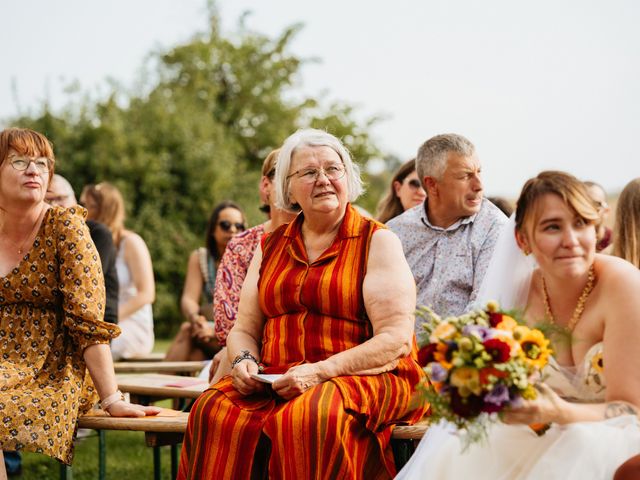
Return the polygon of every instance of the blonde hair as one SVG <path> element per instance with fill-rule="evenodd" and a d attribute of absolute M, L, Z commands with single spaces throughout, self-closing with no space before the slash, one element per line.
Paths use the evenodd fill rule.
<path fill-rule="evenodd" d="M 115 246 L 119 246 L 124 228 L 125 212 L 124 201 L 121 192 L 113 185 L 107 182 L 102 182 L 95 185 L 88 185 L 83 189 L 82 196 L 88 195 L 94 200 L 97 206 L 97 215 L 93 219 L 106 225 L 111 231 Z"/>
<path fill-rule="evenodd" d="M 627 184 L 620 195 L 617 203 L 613 239 L 613 255 L 623 258 L 633 264 L 636 268 L 640 268 L 640 241 L 638 237 L 640 236 L 640 178 L 636 178 Z"/>
<path fill-rule="evenodd" d="M 587 223 L 595 226 L 600 220 L 597 206 L 590 196 L 583 182 L 568 173 L 557 171 L 545 171 L 526 182 L 517 201 L 515 219 L 517 230 L 523 233 L 528 226 L 535 225 L 541 214 L 539 199 L 546 194 L 554 194 L 560 197 L 565 204 Z"/>

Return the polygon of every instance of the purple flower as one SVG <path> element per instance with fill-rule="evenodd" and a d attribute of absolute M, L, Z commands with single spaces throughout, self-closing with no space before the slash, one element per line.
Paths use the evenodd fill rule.
<path fill-rule="evenodd" d="M 509 392 L 508 388 L 504 385 L 498 384 L 493 389 L 493 390 L 484 396 L 484 401 L 492 404 L 498 406 L 502 406 L 505 402 L 509 401 Z"/>
<path fill-rule="evenodd" d="M 482 341 L 486 340 L 489 337 L 490 329 L 486 327 L 475 325 L 465 325 L 462 330 L 462 334 L 466 336 L 473 335 L 478 338 Z"/>
<path fill-rule="evenodd" d="M 442 382 L 446 380 L 448 373 L 448 371 L 437 362 L 432 362 L 430 365 L 430 369 L 431 373 L 430 378 L 433 381 L 438 382 Z"/>

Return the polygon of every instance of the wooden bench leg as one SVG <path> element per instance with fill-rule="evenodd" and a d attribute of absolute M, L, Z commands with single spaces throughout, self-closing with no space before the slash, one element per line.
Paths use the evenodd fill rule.
<path fill-rule="evenodd" d="M 98 475 L 99 480 L 106 480 L 106 435 L 104 430 L 98 430 L 99 457 L 99 461 L 98 466 L 99 470 Z"/>
<path fill-rule="evenodd" d="M 68 465 L 61 463 L 60 466 L 60 480 L 72 480 L 73 476 L 72 471 L 72 467 Z"/>
<path fill-rule="evenodd" d="M 414 440 L 404 439 L 392 439 L 391 444 L 394 456 L 396 467 L 398 471 L 408 462 L 411 456 L 415 452 L 415 447 Z"/>
<path fill-rule="evenodd" d="M 178 445 L 174 444 L 170 446 L 171 450 L 171 471 L 172 479 L 176 479 L 177 477 L 179 462 L 179 452 Z"/>
<path fill-rule="evenodd" d="M 153 453 L 154 475 L 154 480 L 161 480 L 161 455 L 160 446 L 154 446 L 153 449 Z"/>

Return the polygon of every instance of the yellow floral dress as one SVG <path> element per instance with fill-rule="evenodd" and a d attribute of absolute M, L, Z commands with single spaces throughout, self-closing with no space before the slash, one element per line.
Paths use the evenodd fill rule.
<path fill-rule="evenodd" d="M 0 449 L 5 450 L 24 450 L 43 453 L 69 464 L 73 457 L 73 440 L 78 416 L 90 409 L 96 398 L 95 390 L 88 377 L 83 356 L 84 349 L 92 344 L 106 343 L 119 334 L 119 328 L 103 321 L 105 297 L 103 277 L 99 257 L 84 221 L 85 209 L 53 207 L 47 211 L 31 249 L 14 269 L 0 279 Z"/>

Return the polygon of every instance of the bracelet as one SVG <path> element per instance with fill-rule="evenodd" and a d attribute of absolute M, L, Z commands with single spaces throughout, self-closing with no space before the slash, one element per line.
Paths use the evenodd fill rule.
<path fill-rule="evenodd" d="M 110 407 L 118 401 L 124 401 L 125 399 L 124 395 L 119 389 L 115 392 L 104 399 L 100 401 L 100 405 L 101 409 L 107 412 Z"/>
<path fill-rule="evenodd" d="M 242 350 L 240 354 L 235 357 L 231 364 L 231 370 L 239 363 L 245 360 L 250 360 L 257 364 L 259 369 L 259 373 L 263 371 L 263 366 L 254 355 L 253 355 L 247 350 Z"/>

